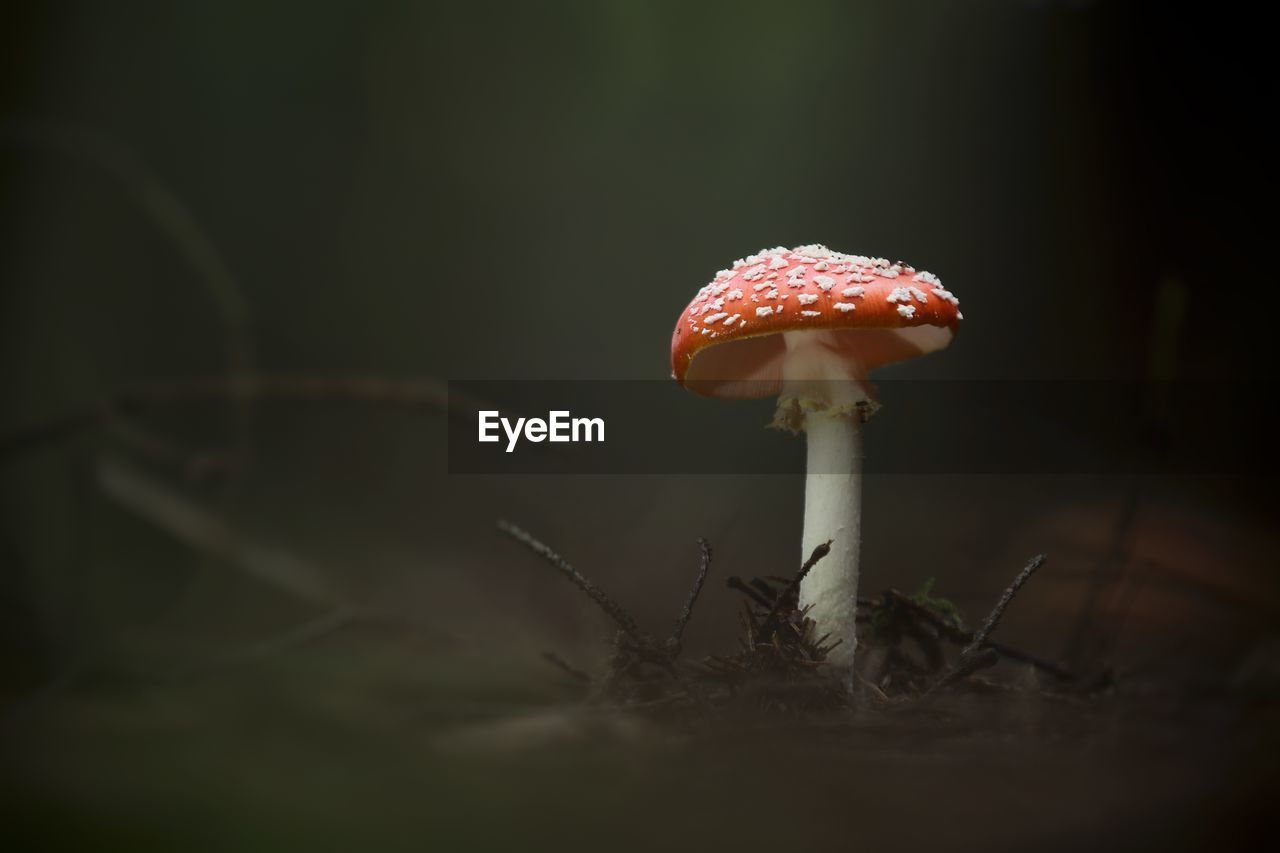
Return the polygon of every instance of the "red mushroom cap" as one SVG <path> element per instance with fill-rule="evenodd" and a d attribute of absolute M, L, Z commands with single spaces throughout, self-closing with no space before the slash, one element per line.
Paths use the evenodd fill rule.
<path fill-rule="evenodd" d="M 671 357 L 673 377 L 686 388 L 709 397 L 768 397 L 779 393 L 787 349 L 782 333 L 823 332 L 822 344 L 845 358 L 859 373 L 947 347 L 962 320 L 957 298 L 931 273 L 919 271 L 904 263 L 835 252 L 819 245 L 764 250 L 734 263 L 701 289 L 678 319 L 672 338 Z"/>

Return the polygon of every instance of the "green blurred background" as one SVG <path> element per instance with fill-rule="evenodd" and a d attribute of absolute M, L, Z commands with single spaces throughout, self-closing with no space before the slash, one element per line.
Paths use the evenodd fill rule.
<path fill-rule="evenodd" d="M 695 290 L 728 261 L 764 246 L 807 243 L 904 259 L 935 272 L 964 300 L 965 329 L 950 351 L 886 372 L 898 378 L 1228 378 L 1254 394 L 1267 390 L 1272 172 L 1266 28 L 1230 7 L 1129 2 L 833 2 L 264 3 L 7 4 L 0 13 L 0 432 L 59 418 L 131 382 L 238 373 L 356 373 L 405 378 L 664 378 L 671 323 Z M 866 729 L 834 744 L 809 731 L 746 746 L 726 735 L 636 731 L 615 721 L 557 721 L 511 754 L 464 727 L 573 700 L 537 653 L 552 647 L 586 667 L 603 660 L 608 627 L 588 603 L 492 529 L 507 516 L 543 535 L 655 627 L 672 617 L 695 563 L 694 537 L 711 538 L 720 574 L 772 573 L 794 564 L 802 483 L 791 478 L 465 478 L 445 474 L 444 424 L 436 413 L 392 406 L 278 403 L 164 405 L 113 427 L 77 430 L 0 457 L 0 649 L 6 825 L 26 849 L 473 849 L 878 843 L 926 847 L 1231 844 L 1254 829 L 1276 754 L 1255 715 L 1273 714 L 1280 601 L 1275 495 L 1266 478 L 1136 481 L 1129 477 L 875 477 L 867 483 L 864 562 L 868 589 L 914 589 L 930 577 L 969 614 L 982 613 L 1028 554 L 1048 550 L 1053 560 L 1000 629 L 1010 642 L 1144 676 L 1162 698 L 1160 723 L 1090 707 L 1078 725 L 1007 710 L 1010 737 L 953 727 Z M 158 493 L 235 541 L 231 549 L 198 548 L 138 510 L 138 495 Z M 716 585 L 689 633 L 694 652 L 723 647 L 734 624 L 730 595 Z M 1152 418 L 1226 417 L 1174 399 Z M 1186 699 L 1188 684 L 1220 697 L 1208 705 Z M 920 436 L 945 437 L 945 411 Z"/>

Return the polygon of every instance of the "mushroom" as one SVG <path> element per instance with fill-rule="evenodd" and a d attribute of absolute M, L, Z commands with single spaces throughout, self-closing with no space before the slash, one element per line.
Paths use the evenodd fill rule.
<path fill-rule="evenodd" d="M 937 277 L 900 262 L 834 252 L 819 244 L 790 249 L 775 247 L 737 261 L 700 290 L 678 320 L 671 340 L 672 375 L 683 387 L 703 396 L 727 398 L 779 397 L 774 425 L 807 435 L 807 470 L 802 554 L 807 556 L 821 543 L 831 540 L 831 551 L 802 581 L 799 600 L 821 633 L 842 641 L 828 658 L 836 666 L 852 666 L 856 647 L 855 619 L 859 565 L 861 480 L 861 425 L 878 405 L 866 375 L 873 369 L 944 348 L 950 343 L 962 318 L 956 298 Z"/>

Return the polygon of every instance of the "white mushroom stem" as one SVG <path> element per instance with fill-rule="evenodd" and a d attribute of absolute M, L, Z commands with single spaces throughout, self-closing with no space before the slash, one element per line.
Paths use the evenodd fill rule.
<path fill-rule="evenodd" d="M 784 333 L 786 353 L 782 366 L 782 393 L 775 419 L 776 426 L 805 432 L 807 443 L 807 468 L 802 560 L 806 560 L 820 543 L 831 541 L 831 551 L 811 569 L 799 587 L 800 606 L 813 606 L 808 615 L 816 622 L 817 637 L 830 633 L 828 641 L 841 640 L 828 659 L 834 666 L 852 666 L 856 649 L 856 604 L 859 570 L 861 498 L 861 426 L 865 409 L 872 404 L 864 368 L 839 347 L 839 340 L 824 332 Z"/>
<path fill-rule="evenodd" d="M 813 567 L 799 586 L 800 607 L 811 606 L 808 616 L 815 621 L 818 636 L 830 632 L 829 643 L 837 639 L 843 640 L 831 653 L 829 661 L 836 666 L 852 666 L 856 649 L 856 620 L 859 567 L 861 501 L 861 415 L 856 411 L 811 411 L 806 414 L 803 427 L 807 440 L 807 462 L 802 560 L 807 559 L 818 545 L 831 541 L 830 552 Z"/>

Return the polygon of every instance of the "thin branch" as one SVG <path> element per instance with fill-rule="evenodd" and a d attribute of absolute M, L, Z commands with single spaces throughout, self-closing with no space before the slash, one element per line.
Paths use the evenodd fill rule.
<path fill-rule="evenodd" d="M 264 545 L 249 539 L 229 524 L 170 488 L 122 462 L 114 460 L 103 460 L 97 465 L 96 476 L 99 487 L 111 501 L 188 545 L 219 556 L 259 580 L 307 600 L 332 605 L 345 603 L 326 579 L 323 571 L 308 561 L 285 550 Z"/>
<path fill-rule="evenodd" d="M 1005 610 L 1020 589 L 1033 574 L 1045 564 L 1047 555 L 1041 554 L 1033 557 L 1005 590 L 1001 597 L 984 622 L 974 634 L 973 638 L 962 652 L 962 657 L 975 654 L 986 642 L 999 623 Z"/>
<path fill-rule="evenodd" d="M 497 524 L 498 529 L 524 545 L 553 566 L 604 610 L 626 635 L 638 644 L 645 644 L 644 636 L 631 616 L 605 593 L 582 575 L 563 557 L 548 546 L 524 530 L 504 520 L 499 520 Z"/>
<path fill-rule="evenodd" d="M 965 648 L 974 641 L 975 632 L 958 628 L 934 610 L 893 588 L 884 591 L 881 601 L 859 599 L 859 606 L 875 608 L 890 604 L 908 609 L 914 615 L 926 621 L 939 632 L 940 636 Z M 1060 681 L 1078 681 L 1077 674 L 1057 664 L 1004 644 L 988 639 L 983 646 L 993 649 L 1003 657 L 1010 660 L 1028 664 Z"/>
<path fill-rule="evenodd" d="M 542 654 L 543 659 L 563 672 L 576 681 L 587 684 L 593 684 L 594 680 L 586 673 L 574 667 L 554 652 L 545 650 Z"/>
<path fill-rule="evenodd" d="M 983 669 L 988 668 L 998 662 L 999 656 L 997 652 L 989 647 L 985 647 L 972 655 L 963 655 L 954 667 L 949 670 L 931 686 L 927 690 L 923 696 L 929 696 L 963 678 Z"/>
<path fill-rule="evenodd" d="M 812 553 L 795 576 L 777 596 L 771 608 L 761 623 L 761 635 L 769 637 L 769 630 L 777 616 L 783 603 L 796 593 L 800 584 L 814 566 L 823 558 L 829 554 L 831 539 L 816 546 Z"/>
<path fill-rule="evenodd" d="M 1048 559 L 1042 554 L 1032 558 L 1008 586 L 970 642 L 962 651 L 955 665 L 950 668 L 925 691 L 922 698 L 931 697 L 943 688 L 982 669 L 992 666 L 999 660 L 999 652 L 987 644 L 989 637 L 998 625 L 1004 612 L 1022 586 Z"/>
<path fill-rule="evenodd" d="M 708 574 L 712 557 L 712 550 L 708 542 L 704 538 L 699 538 L 698 542 L 701 554 L 700 567 L 684 606 L 677 619 L 669 644 L 675 648 L 679 648 L 686 627 L 691 618 L 692 612 Z"/>

